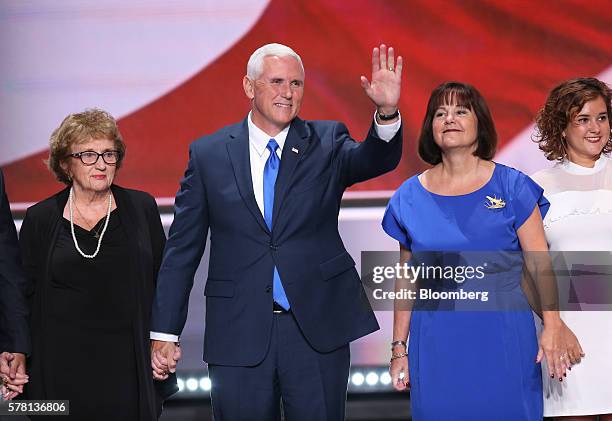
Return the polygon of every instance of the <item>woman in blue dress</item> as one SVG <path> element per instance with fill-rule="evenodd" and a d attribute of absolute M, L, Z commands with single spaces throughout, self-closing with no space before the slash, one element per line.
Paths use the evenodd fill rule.
<path fill-rule="evenodd" d="M 557 311 L 543 311 L 544 329 L 538 345 L 533 316 L 521 287 L 522 251 L 548 251 L 541 219 L 550 206 L 541 188 L 523 173 L 492 161 L 496 146 L 497 136 L 489 110 L 483 98 L 475 88 L 466 84 L 450 82 L 437 87 L 430 97 L 419 141 L 419 156 L 434 167 L 403 182 L 390 200 L 382 224 L 386 233 L 400 242 L 400 262 L 416 261 L 421 252 L 503 252 L 511 252 L 501 259 L 503 267 L 490 275 L 485 286 L 495 292 L 502 290 L 512 303 L 502 304 L 497 297 L 488 311 L 471 311 L 470 305 L 459 301 L 452 304 L 437 302 L 438 310 L 433 310 L 430 304 L 419 309 L 418 299 L 414 308 L 395 308 L 390 372 L 396 390 L 411 389 L 412 420 L 542 420 L 542 382 L 539 362 L 544 357 L 553 361 L 550 374 L 562 381 L 565 375 L 568 348 L 578 346 L 576 338 L 563 324 Z M 468 282 L 462 282 L 461 289 L 476 289 Z M 454 288 L 447 283 L 441 289 Z M 407 351 L 408 332 L 410 339 Z"/>

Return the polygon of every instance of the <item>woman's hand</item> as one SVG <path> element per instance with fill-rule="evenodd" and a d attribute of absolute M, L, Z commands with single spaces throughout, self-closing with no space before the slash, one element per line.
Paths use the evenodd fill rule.
<path fill-rule="evenodd" d="M 571 365 L 577 363 L 585 355 L 576 337 L 560 318 L 556 323 L 549 325 L 545 324 L 540 338 L 539 351 L 536 360 L 537 363 L 541 362 L 544 357 L 546 360 L 549 374 L 552 378 L 556 377 L 561 381 L 566 375 L 566 371 L 571 368 Z"/>
<path fill-rule="evenodd" d="M 392 379 L 392 384 L 394 388 L 398 391 L 403 391 L 409 388 L 410 378 L 409 380 L 408 361 L 408 356 L 404 356 L 400 358 L 395 358 L 391 360 L 390 365 L 389 371 Z"/>
<path fill-rule="evenodd" d="M 569 361 L 570 365 L 570 370 L 572 365 L 580 363 L 581 359 L 585 356 L 585 354 L 577 338 L 571 329 L 562 321 L 563 327 L 563 341 Z"/>

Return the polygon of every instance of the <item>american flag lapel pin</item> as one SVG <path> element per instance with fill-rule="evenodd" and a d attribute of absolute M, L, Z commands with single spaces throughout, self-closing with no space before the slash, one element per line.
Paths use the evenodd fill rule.
<path fill-rule="evenodd" d="M 297 154 L 298 154 L 299 150 L 294 147 L 292 147 L 291 151 L 292 149 L 292 153 L 293 152 Z"/>

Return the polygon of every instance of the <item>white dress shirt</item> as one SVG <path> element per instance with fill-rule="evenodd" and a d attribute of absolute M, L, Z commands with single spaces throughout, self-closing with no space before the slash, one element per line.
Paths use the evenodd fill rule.
<path fill-rule="evenodd" d="M 252 181 L 255 198 L 262 215 L 264 215 L 263 180 L 263 176 L 265 164 L 270 154 L 270 150 L 267 147 L 268 142 L 273 138 L 279 146 L 276 152 L 279 158 L 282 159 L 283 148 L 290 128 L 290 125 L 273 137 L 267 134 L 253 123 L 251 111 L 248 116 L 249 146 L 249 151 Z M 401 125 L 401 116 L 396 123 L 385 125 L 379 125 L 374 117 L 376 131 L 381 140 L 388 142 L 395 136 Z M 155 332 L 150 332 L 150 338 L 155 340 L 175 342 L 179 340 L 178 336 L 170 334 Z"/>

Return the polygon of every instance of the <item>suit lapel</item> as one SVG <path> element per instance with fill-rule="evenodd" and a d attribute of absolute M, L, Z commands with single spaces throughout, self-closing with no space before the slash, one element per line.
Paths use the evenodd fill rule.
<path fill-rule="evenodd" d="M 261 227 L 268 233 L 270 232 L 260 211 L 255 198 L 251 173 L 249 150 L 249 137 L 247 120 L 245 119 L 242 124 L 237 126 L 229 135 L 233 140 L 227 144 L 228 153 L 232 164 L 239 192 L 246 206 Z"/>
<path fill-rule="evenodd" d="M 291 124 L 283 149 L 279 172 L 275 185 L 275 191 L 273 213 L 273 229 L 278 221 L 278 216 L 288 189 L 291 184 L 294 172 L 297 165 L 305 154 L 309 144 L 308 131 L 303 120 L 296 117 Z"/>

